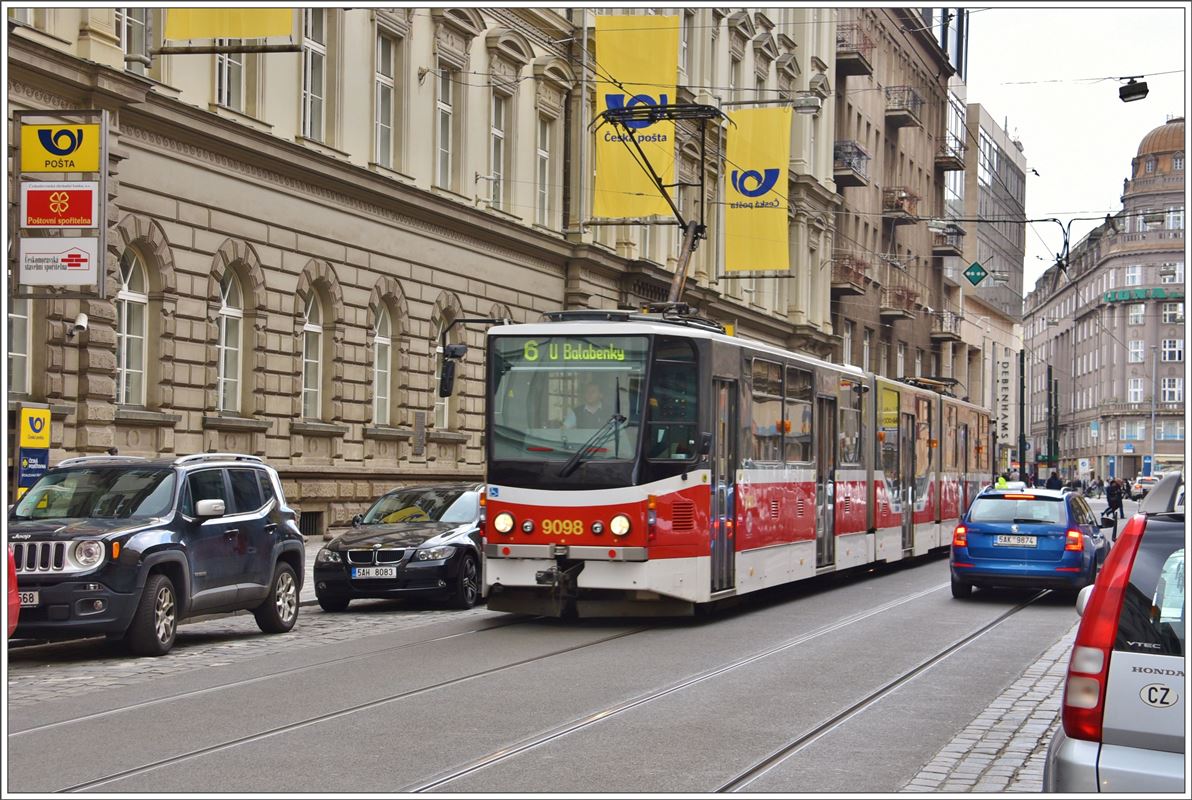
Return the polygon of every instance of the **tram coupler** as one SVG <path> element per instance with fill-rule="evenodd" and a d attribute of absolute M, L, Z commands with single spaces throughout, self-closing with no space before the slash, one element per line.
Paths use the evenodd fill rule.
<path fill-rule="evenodd" d="M 536 572 L 535 577 L 537 585 L 548 587 L 550 598 L 550 603 L 556 611 L 557 616 L 567 615 L 574 607 L 578 592 L 577 580 L 585 565 L 584 561 L 570 561 L 559 557 L 556 566 Z"/>

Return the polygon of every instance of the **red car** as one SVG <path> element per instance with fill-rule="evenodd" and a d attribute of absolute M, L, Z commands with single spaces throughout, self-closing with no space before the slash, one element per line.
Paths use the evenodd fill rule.
<path fill-rule="evenodd" d="M 7 637 L 11 636 L 17 625 L 20 608 L 20 602 L 17 584 L 17 580 L 13 550 L 9 546 L 8 551 L 8 575 L 7 584 L 8 622 Z"/>

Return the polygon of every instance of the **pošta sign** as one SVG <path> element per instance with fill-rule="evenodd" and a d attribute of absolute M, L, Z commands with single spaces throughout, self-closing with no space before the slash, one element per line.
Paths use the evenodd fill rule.
<path fill-rule="evenodd" d="M 48 466 L 51 426 L 50 410 L 46 407 L 36 407 L 22 406 L 19 411 L 17 461 L 15 466 L 16 486 L 15 498 L 19 500 L 47 470 Z"/>

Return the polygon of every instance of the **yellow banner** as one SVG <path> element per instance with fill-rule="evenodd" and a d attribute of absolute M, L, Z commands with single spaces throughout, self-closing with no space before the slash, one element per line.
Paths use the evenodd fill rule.
<path fill-rule="evenodd" d="M 63 124 L 59 125 L 21 125 L 21 172 L 99 172 L 101 126 L 97 124 Z"/>
<path fill-rule="evenodd" d="M 292 9 L 288 8 L 167 8 L 164 38 L 173 40 L 227 38 L 258 38 L 291 36 L 294 28 Z"/>
<path fill-rule="evenodd" d="M 44 409 L 21 407 L 20 412 L 18 448 L 43 449 L 50 447 L 50 434 L 51 426 L 49 409 Z"/>
<path fill-rule="evenodd" d="M 639 16 L 618 15 L 596 17 L 597 115 L 609 109 L 665 106 L 675 104 L 680 19 L 676 16 Z M 646 158 L 665 184 L 673 183 L 675 149 L 674 122 L 638 120 L 619 127 L 606 122 L 596 131 L 595 154 L 595 186 L 593 216 L 607 218 L 672 215 L 671 209 L 646 170 L 638 162 L 637 150 L 627 137 L 630 132 L 640 144 Z"/>
<path fill-rule="evenodd" d="M 732 124 L 728 129 L 725 198 L 725 271 L 789 270 L 788 171 L 790 156 L 791 108 L 742 109 L 729 114 Z"/>

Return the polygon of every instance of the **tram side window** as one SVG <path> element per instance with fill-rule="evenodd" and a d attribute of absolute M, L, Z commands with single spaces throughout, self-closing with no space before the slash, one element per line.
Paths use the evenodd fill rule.
<path fill-rule="evenodd" d="M 840 409 L 839 462 L 845 464 L 860 464 L 861 420 L 861 412 L 854 409 Z"/>
<path fill-rule="evenodd" d="M 812 462 L 813 388 L 812 373 L 807 370 L 788 367 L 786 371 L 784 432 L 785 458 L 786 463 Z"/>
<path fill-rule="evenodd" d="M 915 478 L 921 481 L 926 479 L 931 471 L 933 451 L 931 444 L 931 434 L 933 426 L 931 401 L 924 398 L 916 398 L 917 424 L 915 447 Z"/>
<path fill-rule="evenodd" d="M 958 426 L 957 415 L 957 410 L 955 406 L 947 405 L 945 409 L 945 418 L 943 434 L 944 438 L 944 468 L 952 472 L 958 467 L 957 448 L 957 438 L 956 434 Z"/>
<path fill-rule="evenodd" d="M 783 459 L 782 444 L 783 410 L 782 367 L 776 363 L 754 359 L 752 366 L 752 409 L 751 413 L 752 455 L 755 462 L 761 464 L 781 464 Z"/>
<path fill-rule="evenodd" d="M 658 340 L 648 402 L 649 412 L 647 457 L 652 460 L 692 460 L 698 456 L 697 408 L 698 400 L 698 374 L 694 349 L 689 341 L 662 338 Z"/>

